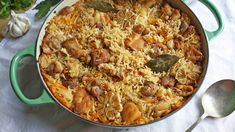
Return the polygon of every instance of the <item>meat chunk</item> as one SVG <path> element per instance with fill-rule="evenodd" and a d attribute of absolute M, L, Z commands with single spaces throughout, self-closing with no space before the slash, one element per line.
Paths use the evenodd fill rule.
<path fill-rule="evenodd" d="M 174 77 L 170 76 L 166 76 L 162 77 L 160 81 L 163 86 L 166 87 L 174 87 L 176 83 L 176 79 Z"/>
<path fill-rule="evenodd" d="M 182 21 L 180 27 L 180 32 L 183 33 L 188 29 L 189 25 L 186 21 Z"/>
<path fill-rule="evenodd" d="M 42 49 L 44 53 L 49 54 L 53 53 L 61 49 L 61 43 L 63 40 L 63 38 L 59 38 L 51 35 L 46 35 L 44 38 L 42 45 Z"/>
<path fill-rule="evenodd" d="M 67 6 L 63 8 L 59 13 L 59 15 L 65 16 L 73 12 L 74 11 L 74 7 L 72 6 Z"/>
<path fill-rule="evenodd" d="M 189 26 L 185 32 L 183 34 L 184 38 L 185 37 L 189 36 L 195 33 L 196 32 L 195 27 L 191 25 L 192 26 Z"/>
<path fill-rule="evenodd" d="M 94 102 L 90 95 L 88 94 L 84 88 L 80 88 L 75 92 L 74 97 L 73 103 L 74 107 L 73 105 L 73 110 L 75 113 L 82 114 L 86 114 L 90 112 L 93 108 L 94 106 Z"/>
<path fill-rule="evenodd" d="M 153 47 L 151 53 L 150 51 L 150 56 L 153 58 L 158 56 L 167 52 L 168 48 L 167 46 L 161 43 L 157 43 L 152 45 L 154 46 Z"/>
<path fill-rule="evenodd" d="M 133 30 L 135 33 L 142 34 L 142 33 L 145 29 L 143 25 L 141 24 L 137 24 L 139 25 L 135 25 L 133 28 Z"/>
<path fill-rule="evenodd" d="M 200 52 L 202 51 L 200 51 L 194 47 L 192 46 L 191 46 L 187 49 L 186 54 L 186 58 L 190 60 L 195 63 L 199 61 L 202 61 L 203 57 L 203 54 Z"/>
<path fill-rule="evenodd" d="M 74 78 L 67 76 L 67 78 L 66 79 L 62 78 L 64 79 L 60 79 L 62 80 L 62 84 L 67 87 L 73 88 L 73 89 L 78 87 L 79 85 L 79 79 L 75 77 Z"/>
<path fill-rule="evenodd" d="M 79 58 L 86 55 L 87 53 L 86 51 L 82 49 L 82 47 L 78 42 L 76 38 L 72 38 L 70 39 L 69 39 L 65 41 L 62 43 L 62 47 L 63 47 L 67 50 L 70 55 L 76 58 Z"/>
<path fill-rule="evenodd" d="M 91 91 L 90 91 L 93 96 L 97 98 L 98 97 L 102 94 L 103 94 L 103 90 L 98 86 L 92 86 L 91 89 Z"/>
<path fill-rule="evenodd" d="M 145 42 L 143 38 L 138 34 L 135 33 L 130 36 L 131 37 L 126 38 L 124 42 L 125 46 L 130 48 L 135 51 L 138 50 L 140 50 L 144 48 L 145 44 Z"/>
<path fill-rule="evenodd" d="M 94 50 L 91 54 L 91 61 L 93 66 L 96 66 L 100 64 L 108 62 L 110 58 L 110 54 L 108 50 L 104 49 L 98 49 Z"/>
<path fill-rule="evenodd" d="M 142 95 L 147 96 L 151 96 L 155 95 L 157 89 L 156 88 L 156 87 L 153 82 L 150 82 L 148 81 L 144 83 L 144 87 L 142 87 L 140 91 Z"/>
<path fill-rule="evenodd" d="M 171 111 L 171 107 L 170 103 L 169 103 L 165 101 L 162 101 L 158 103 L 154 108 L 154 110 L 153 117 L 158 118 L 156 117 L 161 117 L 167 114 Z"/>
<path fill-rule="evenodd" d="M 103 88 L 101 87 L 103 87 L 100 81 L 96 80 L 94 80 L 89 83 L 91 84 L 86 84 L 86 88 L 88 92 L 92 95 L 97 98 L 98 97 L 104 93 Z"/>
<path fill-rule="evenodd" d="M 62 72 L 64 68 L 62 64 L 58 61 L 54 61 L 56 62 L 53 62 L 48 66 L 46 70 L 48 74 L 53 75 L 51 74 L 60 73 Z"/>
<path fill-rule="evenodd" d="M 126 102 L 123 108 L 122 115 L 123 122 L 124 121 L 128 123 L 132 123 L 139 118 L 140 118 L 141 114 L 140 110 L 139 109 L 135 103 L 131 102 L 127 102 L 127 104 Z"/>

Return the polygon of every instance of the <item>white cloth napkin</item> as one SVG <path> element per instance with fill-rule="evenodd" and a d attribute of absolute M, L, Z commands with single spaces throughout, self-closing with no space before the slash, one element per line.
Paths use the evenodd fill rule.
<path fill-rule="evenodd" d="M 56 105 L 29 106 L 22 103 L 15 95 L 11 87 L 9 79 L 9 68 L 12 57 L 19 51 L 34 43 L 37 37 L 40 28 L 44 20 L 38 21 L 34 18 L 35 10 L 29 10 L 24 14 L 29 17 L 32 23 L 32 28 L 25 36 L 15 40 L 7 38 L 0 43 L 0 132 L 51 132 L 66 131 L 71 132 L 75 131 L 84 132 L 111 132 L 115 131 L 144 132 L 183 132 L 191 125 L 192 125 L 203 112 L 201 104 L 201 96 L 210 85 L 215 82 L 222 79 L 235 79 L 235 20 L 235 0 L 213 0 L 213 2 L 218 8 L 223 18 L 225 27 L 223 32 L 209 43 L 210 57 L 208 71 L 205 80 L 196 96 L 182 109 L 170 117 L 159 122 L 149 125 L 133 129 L 123 130 L 117 130 L 100 127 L 83 122 L 68 112 Z M 36 98 L 42 87 L 33 59 L 27 58 L 21 62 L 19 69 L 19 81 L 22 87 L 26 91 L 26 95 Z M 235 113 L 234 113 L 225 118 L 217 119 L 208 118 L 204 120 L 193 130 L 196 132 L 235 132 Z M 206 29 L 216 29 L 216 23 L 214 18 L 208 10 L 198 2 L 193 2 L 189 5 L 200 19 Z"/>

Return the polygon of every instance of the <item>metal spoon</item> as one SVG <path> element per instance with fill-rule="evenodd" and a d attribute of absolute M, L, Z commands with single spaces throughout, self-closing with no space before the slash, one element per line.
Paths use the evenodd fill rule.
<path fill-rule="evenodd" d="M 204 94 L 202 98 L 202 104 L 204 111 L 204 113 L 191 127 L 186 130 L 186 132 L 190 132 L 205 118 L 209 116 L 212 117 L 219 118 L 224 117 L 232 113 L 235 109 L 235 81 L 231 80 L 222 80 L 215 83 L 208 88 Z"/>

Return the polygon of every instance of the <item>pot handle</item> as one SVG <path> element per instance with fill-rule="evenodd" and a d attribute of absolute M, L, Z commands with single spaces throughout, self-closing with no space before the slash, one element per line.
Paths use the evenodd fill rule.
<path fill-rule="evenodd" d="M 218 29 L 214 31 L 211 31 L 205 30 L 205 32 L 207 36 L 208 40 L 211 40 L 217 36 L 221 33 L 224 27 L 224 25 L 221 15 L 215 5 L 209 0 L 198 0 L 203 4 L 208 8 L 209 8 L 209 9 L 213 14 L 216 18 L 216 20 L 218 24 Z M 188 0 L 182 0 L 184 2 Z"/>
<path fill-rule="evenodd" d="M 216 18 L 218 25 L 218 29 L 214 31 L 210 31 L 206 30 L 206 35 L 207 33 L 208 40 L 210 40 L 219 35 L 222 31 L 224 27 L 224 24 L 222 20 L 222 17 L 215 5 L 211 2 L 209 1 L 211 0 L 198 0 L 205 5 L 207 7 L 208 7 L 213 14 Z"/>
<path fill-rule="evenodd" d="M 44 88 L 42 94 L 38 97 L 34 99 L 27 98 L 23 93 L 18 83 L 17 74 L 17 69 L 20 61 L 25 57 L 29 56 L 34 58 L 35 56 L 35 43 L 27 48 L 17 53 L 12 60 L 10 66 L 10 81 L 13 89 L 15 93 L 21 101 L 29 105 L 38 105 L 43 104 L 54 103 L 53 99 L 50 96 Z"/>

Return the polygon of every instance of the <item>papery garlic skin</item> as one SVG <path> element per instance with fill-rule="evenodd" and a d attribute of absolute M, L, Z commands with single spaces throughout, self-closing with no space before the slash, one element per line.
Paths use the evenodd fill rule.
<path fill-rule="evenodd" d="M 31 24 L 28 18 L 24 16 L 21 16 L 17 14 L 13 11 L 11 11 L 11 18 L 5 28 L 3 29 L 2 34 L 5 36 L 9 35 L 10 36 L 16 38 L 22 36 L 30 29 L 31 25 Z"/>

